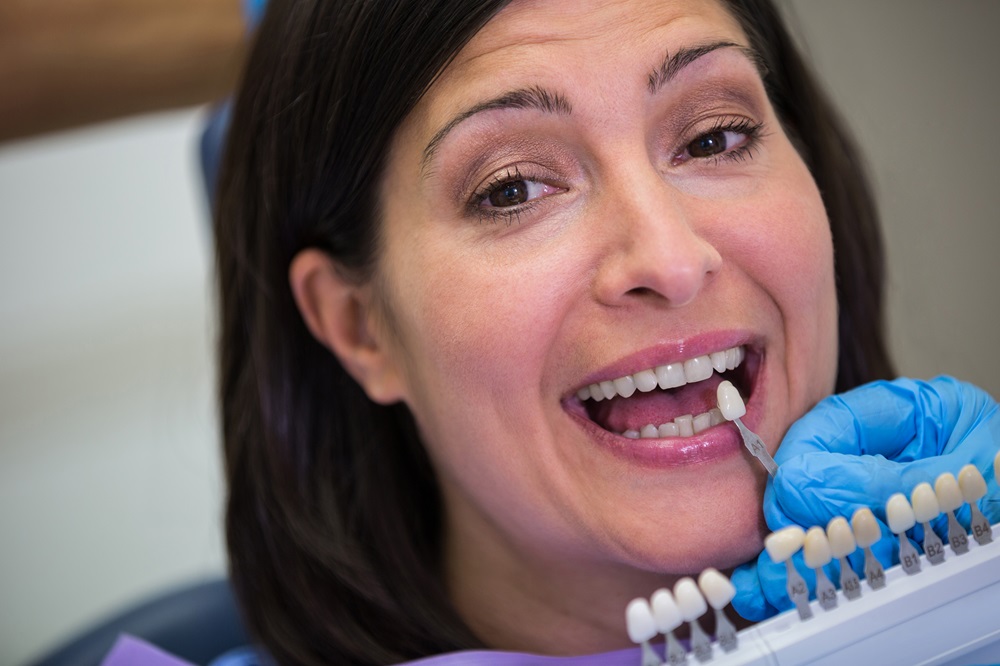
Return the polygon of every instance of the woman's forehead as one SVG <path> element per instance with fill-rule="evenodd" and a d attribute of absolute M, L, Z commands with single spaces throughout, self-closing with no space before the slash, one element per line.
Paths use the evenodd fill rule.
<path fill-rule="evenodd" d="M 413 129 L 429 130 L 458 109 L 468 106 L 498 90 L 531 87 L 533 77 L 558 77 L 587 72 L 595 62 L 615 62 L 622 76 L 634 78 L 634 85 L 642 86 L 670 55 L 682 49 L 706 44 L 726 42 L 746 45 L 747 41 L 738 22 L 718 0 L 514 0 L 487 23 L 456 56 L 427 92 L 407 123 Z"/>

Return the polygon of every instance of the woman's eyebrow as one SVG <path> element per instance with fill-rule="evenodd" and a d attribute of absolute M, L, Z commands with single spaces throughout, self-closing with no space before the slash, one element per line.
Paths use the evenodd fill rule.
<path fill-rule="evenodd" d="M 422 168 L 431 160 L 437 148 L 448 133 L 458 125 L 476 114 L 486 111 L 497 109 L 536 109 L 544 112 L 565 115 L 572 113 L 572 107 L 568 100 L 560 94 L 551 92 L 536 86 L 506 92 L 496 97 L 479 103 L 456 115 L 436 133 L 423 151 Z"/>
<path fill-rule="evenodd" d="M 708 44 L 681 48 L 671 55 L 668 53 L 661 64 L 649 73 L 647 83 L 650 94 L 656 94 L 663 86 L 669 82 L 682 70 L 704 56 L 722 48 L 735 48 L 745 56 L 754 66 L 758 71 L 762 79 L 767 75 L 767 68 L 762 57 L 752 48 L 728 41 L 722 41 Z"/>

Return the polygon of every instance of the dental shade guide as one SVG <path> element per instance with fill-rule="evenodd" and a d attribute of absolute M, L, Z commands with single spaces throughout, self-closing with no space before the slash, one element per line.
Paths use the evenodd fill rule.
<path fill-rule="evenodd" d="M 671 591 L 665 588 L 655 591 L 650 600 L 657 629 L 666 636 L 665 657 L 666 663 L 670 666 L 682 666 L 687 664 L 687 651 L 674 634 L 674 630 L 681 626 L 683 622 L 683 616 Z"/>
<path fill-rule="evenodd" d="M 631 601 L 626 608 L 626 626 L 630 639 L 641 646 L 641 666 L 661 666 L 662 662 L 650 645 L 649 641 L 657 635 L 657 629 L 649 603 L 644 598 L 638 598 Z"/>
<path fill-rule="evenodd" d="M 837 607 L 837 597 L 836 588 L 826 575 L 823 568 L 832 561 L 832 553 L 830 543 L 823 528 L 815 525 L 807 531 L 805 535 L 803 549 L 806 566 L 814 570 L 816 578 L 815 593 L 816 598 L 823 610 L 830 610 Z"/>
<path fill-rule="evenodd" d="M 846 598 L 850 601 L 861 598 L 861 587 L 860 580 L 854 571 L 847 557 L 857 549 L 856 541 L 850 526 L 846 519 L 840 515 L 830 520 L 826 529 L 827 536 L 831 546 L 831 554 L 839 560 L 840 570 L 840 586 Z"/>
<path fill-rule="evenodd" d="M 885 587 L 885 573 L 883 567 L 871 550 L 871 546 L 881 538 L 881 532 L 877 522 L 871 510 L 865 506 L 855 511 L 850 521 L 857 545 L 863 549 L 865 557 L 865 574 L 869 587 L 875 591 Z"/>
<path fill-rule="evenodd" d="M 772 477 L 776 474 L 778 467 L 760 437 L 747 428 L 740 419 L 746 412 L 745 404 L 737 389 L 728 380 L 724 380 L 717 386 L 717 399 L 718 407 L 725 419 L 735 423 L 749 452 L 761 463 Z"/>
<path fill-rule="evenodd" d="M 968 552 L 968 538 L 964 528 L 960 525 L 955 516 L 955 511 L 964 504 L 964 498 L 957 481 L 953 474 L 945 472 L 936 479 L 934 488 L 939 504 L 948 517 L 948 540 L 952 550 L 957 556 Z"/>
<path fill-rule="evenodd" d="M 906 535 L 906 531 L 912 528 L 916 523 L 915 514 L 905 495 L 901 493 L 896 493 L 890 497 L 886 504 L 886 515 L 889 528 L 898 537 L 899 551 L 899 561 L 905 573 L 909 575 L 915 574 L 921 571 L 919 554 Z"/>
<path fill-rule="evenodd" d="M 715 633 L 720 646 L 724 652 L 733 652 L 738 646 L 738 640 L 735 627 L 725 614 L 723 609 L 732 601 L 736 593 L 735 587 L 729 579 L 712 567 L 706 569 L 699 575 L 698 584 L 708 603 L 715 610 L 716 628 Z"/>
<path fill-rule="evenodd" d="M 922 482 L 915 487 L 911 493 L 911 502 L 916 520 L 922 524 L 924 535 L 923 548 L 929 562 L 934 566 L 944 561 L 944 544 L 930 525 L 930 521 L 938 517 L 941 513 L 939 504 L 934 490 L 928 482 Z"/>
<path fill-rule="evenodd" d="M 813 616 L 809 603 L 809 592 L 805 581 L 795 568 L 792 561 L 792 557 L 804 544 L 805 532 L 801 527 L 792 525 L 773 532 L 764 539 L 765 548 L 772 560 L 776 563 L 784 562 L 786 566 L 787 584 L 786 588 L 789 598 L 796 606 L 800 619 L 807 620 Z"/>
<path fill-rule="evenodd" d="M 697 660 L 702 663 L 710 661 L 713 655 L 711 640 L 701 627 L 698 618 L 707 612 L 707 603 L 693 578 L 685 577 L 676 582 L 674 588 L 674 596 L 683 619 L 689 623 L 690 633 L 690 644 Z"/>
<path fill-rule="evenodd" d="M 985 480 L 978 468 L 974 465 L 968 464 L 961 469 L 958 476 L 958 482 L 966 501 L 969 505 L 971 512 L 970 527 L 975 540 L 982 546 L 992 541 L 992 529 L 989 522 L 978 507 L 978 500 L 985 496 L 987 492 L 987 488 Z"/>
<path fill-rule="evenodd" d="M 900 565 L 883 570 L 869 549 L 883 535 L 870 509 L 862 508 L 854 513 L 854 531 L 844 516 L 831 519 L 826 528 L 830 557 L 840 558 L 841 586 L 847 598 L 856 601 L 820 614 L 822 598 L 818 583 L 816 601 L 810 603 L 804 581 L 801 586 L 811 610 L 806 617 L 799 613 L 783 613 L 735 633 L 738 649 L 726 649 L 729 630 L 717 619 L 716 634 L 721 650 L 710 656 L 712 666 L 774 666 L 778 664 L 814 663 L 831 665 L 849 663 L 1000 664 L 1000 614 L 996 613 L 1000 589 L 1000 545 L 991 540 L 968 539 L 968 552 L 961 557 L 945 557 L 941 546 L 942 565 L 923 569 L 916 575 L 904 569 L 906 556 L 900 555 Z M 816 569 L 828 561 L 824 548 L 806 545 L 816 539 L 817 527 L 806 532 L 795 526 L 777 531 L 764 541 L 772 561 L 785 562 L 791 578 L 799 577 L 790 560 L 800 545 L 805 546 L 806 565 Z M 927 523 L 940 514 L 937 495 L 929 484 L 923 482 L 911 492 L 912 523 L 901 500 L 893 496 L 886 504 L 886 517 L 889 529 L 905 541 L 908 530 L 917 522 Z M 651 601 L 656 628 L 667 634 L 667 663 L 676 666 L 687 663 L 686 652 L 672 633 L 685 619 L 670 590 L 658 590 Z M 731 583 L 713 569 L 705 569 L 698 578 L 700 589 L 718 616 L 736 592 Z M 873 588 L 885 586 L 886 591 L 861 597 L 860 583 L 847 558 L 859 544 L 866 549 L 866 573 Z M 971 473 L 964 468 L 956 475 L 963 495 L 971 505 L 982 498 L 980 482 L 966 480 Z M 696 619 L 704 610 L 704 601 L 697 600 L 683 615 Z M 995 477 L 1000 477 L 1000 452 L 994 462 Z M 679 587 L 680 597 L 687 599 L 683 586 Z M 697 629 L 692 625 L 692 647 Z M 872 559 L 879 571 L 872 572 Z M 928 523 L 924 530 L 933 534 Z"/>

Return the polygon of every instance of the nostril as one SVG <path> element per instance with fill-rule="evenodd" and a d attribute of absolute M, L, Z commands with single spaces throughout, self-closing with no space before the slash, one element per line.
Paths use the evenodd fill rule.
<path fill-rule="evenodd" d="M 625 295 L 644 298 L 655 297 L 659 297 L 656 291 L 648 287 L 636 287 L 629 290 Z"/>

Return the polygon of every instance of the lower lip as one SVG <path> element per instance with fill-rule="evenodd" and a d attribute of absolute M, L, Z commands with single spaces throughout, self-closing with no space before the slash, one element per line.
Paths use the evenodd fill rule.
<path fill-rule="evenodd" d="M 653 468 L 673 468 L 714 463 L 741 454 L 743 443 L 735 425 L 727 422 L 709 428 L 694 436 L 657 439 L 632 439 L 606 431 L 585 417 L 570 414 L 600 446 L 630 463 Z"/>

